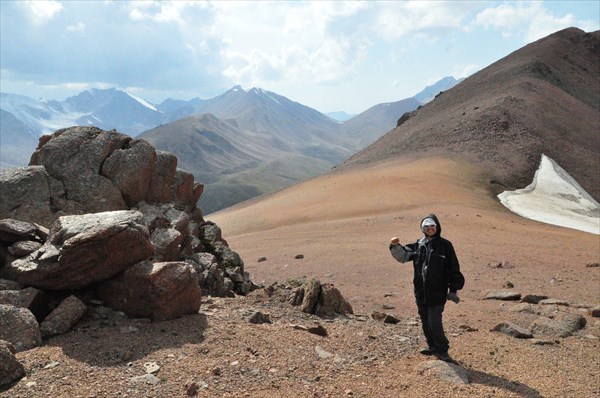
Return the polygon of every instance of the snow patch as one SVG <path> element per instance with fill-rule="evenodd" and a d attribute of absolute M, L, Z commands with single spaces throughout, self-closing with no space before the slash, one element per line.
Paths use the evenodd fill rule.
<path fill-rule="evenodd" d="M 158 113 L 158 109 L 151 104 L 144 100 L 129 93 L 125 91 L 126 94 L 144 106 L 154 111 L 157 111 Z"/>
<path fill-rule="evenodd" d="M 503 205 L 515 213 L 526 218 L 550 224 L 579 230 L 600 235 L 600 204 L 578 184 L 576 180 L 572 177 L 553 160 L 545 155 L 542 155 L 539 167 L 534 176 L 533 183 L 522 189 L 502 192 L 498 197 Z"/>

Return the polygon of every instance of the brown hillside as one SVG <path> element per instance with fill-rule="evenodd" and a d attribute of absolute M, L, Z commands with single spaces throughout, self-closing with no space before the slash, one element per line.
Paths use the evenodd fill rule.
<path fill-rule="evenodd" d="M 369 163 L 377 160 L 418 156 L 441 155 L 468 159 L 480 164 L 488 171 L 496 192 L 523 187 L 531 181 L 543 153 L 552 158 L 568 172 L 596 199 L 600 199 L 600 177 L 598 173 L 600 146 L 598 135 L 600 130 L 600 31 L 586 33 L 578 29 L 570 28 L 556 33 L 528 45 L 482 70 L 441 95 L 418 111 L 410 119 L 346 161 L 343 166 Z"/>

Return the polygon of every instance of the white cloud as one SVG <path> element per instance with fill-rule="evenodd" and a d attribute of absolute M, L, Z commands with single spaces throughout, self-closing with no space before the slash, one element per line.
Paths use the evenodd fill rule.
<path fill-rule="evenodd" d="M 573 14 L 568 14 L 561 17 L 552 15 L 544 6 L 542 2 L 520 2 L 518 3 L 512 3 L 502 4 L 496 7 L 486 9 L 477 14 L 475 20 L 475 24 L 485 28 L 500 31 L 504 38 L 509 38 L 522 36 L 527 43 L 537 40 L 559 30 L 573 26 L 586 26 L 593 30 L 595 29 L 593 21 L 578 21 Z"/>
<path fill-rule="evenodd" d="M 31 19 L 34 24 L 38 25 L 42 25 L 52 20 L 63 8 L 62 4 L 60 2 L 52 0 L 46 1 L 23 1 L 21 4 L 25 9 L 28 15 Z"/>
<path fill-rule="evenodd" d="M 68 26 L 66 29 L 67 31 L 72 32 L 77 32 L 83 34 L 85 33 L 86 26 L 84 23 L 80 22 L 76 23 L 78 24 Z"/>
<path fill-rule="evenodd" d="M 464 21 L 469 15 L 472 9 L 476 5 L 467 2 L 426 1 L 409 1 L 405 2 L 395 2 L 383 3 L 379 9 L 377 17 L 375 21 L 375 25 L 381 37 L 388 40 L 393 40 L 417 32 L 425 32 L 434 30 L 451 28 L 456 29 L 466 29 Z"/>
<path fill-rule="evenodd" d="M 466 65 L 457 65 L 453 68 L 452 75 L 453 77 L 457 79 L 464 78 L 468 77 L 479 70 L 480 68 L 478 65 L 474 64 L 470 64 Z"/>
<path fill-rule="evenodd" d="M 191 1 L 183 1 L 137 1 L 129 3 L 130 8 L 129 18 L 134 21 L 152 20 L 156 22 L 165 23 L 173 22 L 182 23 L 184 22 L 186 9 L 190 7 L 196 7 L 205 8 L 206 6 L 205 2 Z"/>
<path fill-rule="evenodd" d="M 222 74 L 237 84 L 256 86 L 282 81 L 295 82 L 315 82 L 321 84 L 330 84 L 348 77 L 355 71 L 357 65 L 365 59 L 369 41 L 357 34 L 354 29 L 336 26 L 339 22 L 352 17 L 360 10 L 370 6 L 362 2 L 308 2 L 274 3 L 252 2 L 236 3 L 239 7 L 232 8 L 230 3 L 219 2 L 214 4 L 214 19 L 210 31 L 213 36 L 218 38 L 223 46 L 221 53 L 225 66 Z"/>

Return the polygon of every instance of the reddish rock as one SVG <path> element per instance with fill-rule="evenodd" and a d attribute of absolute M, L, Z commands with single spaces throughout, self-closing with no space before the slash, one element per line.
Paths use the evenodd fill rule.
<path fill-rule="evenodd" d="M 52 311 L 40 325 L 41 336 L 45 338 L 65 333 L 73 327 L 85 314 L 87 308 L 85 304 L 75 296 L 71 295 L 66 299 L 53 311 Z"/>
<path fill-rule="evenodd" d="M 122 274 L 108 281 L 99 284 L 96 289 L 97 294 L 111 307 L 123 311 L 131 316 L 138 317 L 150 318 L 156 321 L 172 319 L 188 314 L 197 313 L 201 302 L 201 292 L 197 275 L 192 266 L 184 262 L 166 262 L 153 264 L 147 260 L 129 268 Z"/>
<path fill-rule="evenodd" d="M 21 379 L 25 374 L 24 366 L 15 358 L 16 351 L 15 347 L 10 343 L 0 339 L 0 387 Z"/>

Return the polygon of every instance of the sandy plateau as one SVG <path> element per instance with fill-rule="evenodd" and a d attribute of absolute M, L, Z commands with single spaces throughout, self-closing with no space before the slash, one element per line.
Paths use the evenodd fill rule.
<path fill-rule="evenodd" d="M 220 226 L 231 247 L 241 255 L 254 282 L 267 286 L 301 277 L 316 278 L 325 283 L 333 283 L 351 303 L 355 314 L 347 318 L 324 319 L 304 314 L 261 289 L 246 297 L 231 299 L 206 298 L 199 314 L 163 323 L 146 323 L 114 316 L 101 320 L 88 319 L 68 334 L 49 340 L 44 346 L 18 354 L 29 375 L 0 397 L 164 397 L 193 395 L 211 397 L 600 397 L 600 320 L 589 315 L 589 308 L 600 303 L 600 268 L 586 265 L 599 262 L 600 244 L 598 235 L 524 219 L 503 207 L 488 188 L 489 178 L 481 171 L 463 162 L 429 158 L 425 160 L 385 162 L 362 168 L 340 170 L 206 217 Z M 407 243 L 419 237 L 419 219 L 433 211 L 442 222 L 442 235 L 454 242 L 466 281 L 459 304 L 447 303 L 444 320 L 451 343 L 450 354 L 469 374 L 470 384 L 456 385 L 418 371 L 428 359 L 417 352 L 424 345 L 412 292 L 412 264 L 399 264 L 389 255 L 388 244 L 392 235 Z M 489 330 L 499 323 L 509 321 L 525 328 L 538 316 L 512 311 L 515 301 L 482 300 L 488 290 L 503 290 L 510 282 L 519 293 L 543 295 L 571 303 L 557 309 L 586 316 L 587 326 L 568 338 L 549 338 L 553 345 L 541 345 Z M 254 325 L 245 320 L 244 314 L 252 310 L 270 314 L 271 324 Z M 386 312 L 400 318 L 399 324 L 386 324 L 370 319 L 373 311 Z M 156 384 L 131 379 L 146 374 L 144 364 L 156 363 Z M 329 333 L 325 338 L 295 328 L 291 325 L 310 326 L 320 323 Z"/>

